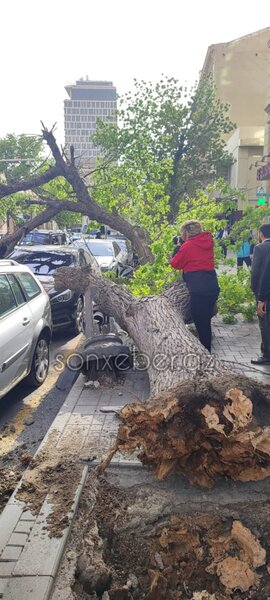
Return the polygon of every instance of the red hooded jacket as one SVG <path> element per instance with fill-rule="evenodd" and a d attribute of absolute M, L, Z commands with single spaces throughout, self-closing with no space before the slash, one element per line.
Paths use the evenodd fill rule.
<path fill-rule="evenodd" d="M 184 242 L 175 255 L 170 261 L 170 264 L 174 269 L 183 270 L 184 273 L 198 271 L 214 271 L 214 247 L 213 238 L 210 232 L 202 232 Z"/>

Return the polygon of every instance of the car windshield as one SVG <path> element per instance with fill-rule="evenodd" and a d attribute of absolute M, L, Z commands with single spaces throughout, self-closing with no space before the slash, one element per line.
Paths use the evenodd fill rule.
<path fill-rule="evenodd" d="M 37 232 L 33 232 L 28 234 L 27 234 L 20 243 L 20 245 L 33 245 L 44 244 L 48 243 L 50 236 L 50 235 L 46 233 Z"/>
<path fill-rule="evenodd" d="M 104 241 L 104 242 L 97 242 L 90 240 L 86 243 L 94 256 L 113 256 L 113 249 L 111 244 Z"/>
<path fill-rule="evenodd" d="M 15 260 L 21 264 L 27 265 L 35 275 L 52 275 L 55 270 L 60 267 L 65 266 L 70 266 L 75 264 L 75 255 L 62 252 L 48 252 L 44 251 L 30 252 L 26 252 L 14 251 L 10 257 Z"/>

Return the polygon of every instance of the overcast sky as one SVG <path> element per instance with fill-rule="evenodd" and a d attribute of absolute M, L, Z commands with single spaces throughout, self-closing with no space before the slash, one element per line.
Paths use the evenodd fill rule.
<path fill-rule="evenodd" d="M 220 42 L 225 42 L 266 27 L 270 25 L 270 0 L 260 0 L 257 4 L 248 0 L 145 0 L 48 0 L 10 0 L 1 2 L 0 11 L 1 26 L 0 45 L 1 66 L 0 121 L 0 137 L 10 133 L 40 133 L 40 119 L 49 127 L 57 120 L 58 126 L 57 139 L 63 142 L 63 101 L 66 96 L 65 85 L 87 75 L 91 79 L 103 79 L 112 80 L 120 94 L 131 89 L 133 77 L 156 81 L 162 73 L 178 78 L 182 82 L 193 83 L 197 78 L 209 45 Z"/>

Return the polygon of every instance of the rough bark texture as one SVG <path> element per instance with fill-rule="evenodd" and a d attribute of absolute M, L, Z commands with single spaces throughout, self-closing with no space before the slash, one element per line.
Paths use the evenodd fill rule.
<path fill-rule="evenodd" d="M 91 273 L 88 268 L 80 270 L 62 267 L 55 274 L 55 287 L 60 291 L 66 288 L 67 279 L 70 288 L 80 292 L 86 290 L 89 280 L 94 287 L 94 296 L 95 300 L 102 310 L 114 317 L 121 327 L 128 332 L 138 350 L 142 353 L 141 360 L 141 369 L 147 369 L 150 382 L 151 393 L 154 394 L 172 387 L 181 381 L 205 374 L 214 375 L 225 371 L 224 366 L 206 350 L 187 328 L 185 322 L 190 319 L 188 291 L 185 284 L 180 282 L 158 296 L 149 296 L 137 299 L 123 286 L 116 285 L 109 280 Z"/>
<path fill-rule="evenodd" d="M 184 283 L 175 284 L 163 294 L 136 299 L 126 288 L 90 272 L 89 268 L 82 270 L 62 267 L 55 274 L 55 287 L 60 291 L 64 289 L 68 280 L 70 288 L 79 291 L 85 290 L 90 282 L 94 289 L 94 297 L 99 306 L 114 317 L 133 339 L 136 346 L 144 356 L 149 377 L 152 397 L 145 403 L 132 404 L 124 407 L 120 414 L 122 421 L 118 431 L 117 441 L 101 468 L 106 468 L 116 451 L 132 452 L 137 449 L 141 450 L 139 457 L 144 464 L 150 466 L 158 478 L 164 478 L 173 473 L 183 473 L 190 481 L 203 487 L 211 487 L 217 477 L 225 476 L 243 481 L 264 479 L 270 475 L 270 394 L 268 388 L 250 379 L 227 372 L 221 361 L 210 354 L 186 327 L 185 320 L 188 316 L 188 294 Z"/>
<path fill-rule="evenodd" d="M 0 258 L 3 258 L 11 253 L 14 248 L 16 244 L 18 244 L 27 233 L 31 231 L 35 228 L 53 219 L 55 215 L 59 213 L 59 207 L 54 206 L 50 206 L 30 220 L 25 222 L 22 226 L 17 228 L 12 234 L 8 234 L 3 236 L 0 241 Z"/>
<path fill-rule="evenodd" d="M 55 178 L 61 174 L 59 168 L 56 166 L 50 168 L 43 173 L 35 176 L 26 180 L 22 180 L 11 182 L 7 184 L 0 183 L 0 199 L 11 195 L 17 192 L 22 191 L 27 191 L 38 187 L 47 183 Z"/>

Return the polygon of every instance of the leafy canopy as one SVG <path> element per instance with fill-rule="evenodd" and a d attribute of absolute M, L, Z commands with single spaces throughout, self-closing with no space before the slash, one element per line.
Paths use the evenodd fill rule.
<path fill-rule="evenodd" d="M 104 154 L 99 166 L 104 168 L 97 171 L 94 177 L 94 187 L 92 191 L 95 198 L 107 208 L 116 210 L 134 222 L 146 228 L 152 236 L 165 221 L 175 222 L 180 209 L 180 202 L 193 195 L 198 188 L 204 187 L 214 179 L 221 167 L 232 162 L 221 136 L 232 130 L 233 126 L 227 115 L 228 107 L 216 99 L 214 87 L 211 78 L 206 79 L 188 94 L 187 89 L 182 87 L 176 79 L 164 77 L 158 84 L 135 81 L 135 94 L 128 93 L 121 99 L 118 114 L 118 123 L 100 122 L 94 140 Z"/>

